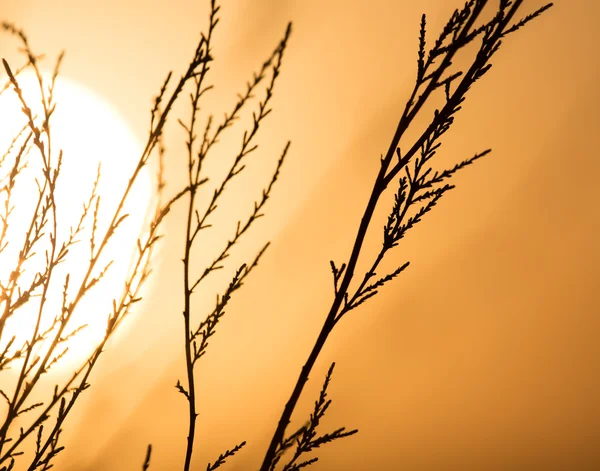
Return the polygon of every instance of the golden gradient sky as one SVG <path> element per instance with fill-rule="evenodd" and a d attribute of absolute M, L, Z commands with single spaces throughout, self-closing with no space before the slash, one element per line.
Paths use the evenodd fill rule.
<path fill-rule="evenodd" d="M 329 395 L 334 400 L 325 426 L 359 428 L 359 434 L 323 448 L 316 470 L 463 470 L 600 469 L 600 460 L 600 301 L 597 289 L 600 276 L 598 173 L 600 46 L 600 3 L 594 0 L 557 0 L 554 9 L 505 42 L 490 73 L 472 91 L 442 149 L 449 163 L 491 146 L 494 153 L 455 179 L 458 185 L 393 253 L 393 266 L 409 259 L 412 267 L 378 296 L 342 322 L 318 361 L 296 416 L 302 422 L 308 414 L 331 360 L 338 362 Z M 242 260 L 266 238 L 274 241 L 262 264 L 234 300 L 198 371 L 201 393 L 196 469 L 243 439 L 250 443 L 224 470 L 255 469 L 332 298 L 330 258 L 340 262 L 347 256 L 377 169 L 379 155 L 385 151 L 414 79 L 420 13 L 427 12 L 432 37 L 460 1 L 322 0 L 240 0 L 223 3 L 216 38 L 211 111 L 220 116 L 275 45 L 290 19 L 295 25 L 254 169 L 243 182 L 253 200 L 261 189 L 251 177 L 268 174 L 287 138 L 292 140 L 291 152 L 266 213 L 234 261 Z M 139 470 L 147 442 L 154 443 L 153 469 L 180 469 L 184 457 L 186 405 L 173 386 L 183 375 L 181 272 L 183 212 L 175 210 L 166 227 L 167 237 L 144 312 L 135 314 L 127 340 L 110 347 L 69 425 L 60 470 Z M 183 71 L 207 22 L 206 1 L 160 0 L 51 1 L 1 0 L 0 17 L 24 28 L 34 49 L 52 56 L 66 48 L 63 74 L 93 89 L 119 110 L 141 140 L 145 139 L 150 105 L 168 70 Z M 166 143 L 169 150 L 168 176 L 176 182 L 184 168 L 181 133 L 173 125 Z M 2 36 L 0 55 L 10 57 L 16 43 Z M 376 222 L 368 249 L 376 250 L 382 225 Z M 219 218 L 232 223 L 231 204 Z M 544 2 L 528 0 L 531 11 Z"/>

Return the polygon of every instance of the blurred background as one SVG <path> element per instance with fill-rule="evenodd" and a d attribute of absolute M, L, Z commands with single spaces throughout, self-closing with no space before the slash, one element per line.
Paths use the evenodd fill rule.
<path fill-rule="evenodd" d="M 600 57 L 598 53 L 600 4 L 592 0 L 557 1 L 554 9 L 505 41 L 489 74 L 472 90 L 441 150 L 443 163 L 453 163 L 491 146 L 493 153 L 455 178 L 457 186 L 391 255 L 387 269 L 411 260 L 411 266 L 402 276 L 339 324 L 321 356 L 294 417 L 298 425 L 307 419 L 331 361 L 337 362 L 329 394 L 333 402 L 322 429 L 358 428 L 360 433 L 322 448 L 315 469 L 444 470 L 598 469 L 600 465 L 600 346 L 599 253 L 596 240 L 600 223 L 597 195 Z M 378 167 L 414 82 L 420 14 L 428 13 L 429 45 L 460 1 L 320 0 L 224 1 L 215 38 L 211 82 L 216 85 L 203 108 L 219 119 L 280 40 L 289 19 L 295 26 L 257 153 L 231 190 L 196 256 L 198 266 L 210 260 L 258 198 L 287 139 L 293 141 L 289 157 L 263 217 L 226 266 L 199 292 L 194 314 L 200 320 L 241 262 L 249 260 L 266 239 L 273 242 L 259 267 L 235 297 L 197 370 L 200 400 L 194 469 L 203 469 L 225 450 L 246 439 L 248 446 L 226 464 L 230 470 L 257 469 L 286 401 L 333 298 L 329 259 L 341 264 L 347 258 Z M 130 319 L 124 335 L 110 344 L 66 428 L 60 470 L 140 469 L 148 442 L 153 444 L 152 469 L 179 469 L 183 463 L 187 431 L 186 402 L 173 385 L 184 376 L 182 304 L 183 208 L 182 204 L 170 216 L 145 303 Z M 34 50 L 46 53 L 48 68 L 60 50 L 67 51 L 61 74 L 92 89 L 119 111 L 142 143 L 147 137 L 151 104 L 169 69 L 179 78 L 192 56 L 201 32 L 207 28 L 208 1 L 106 0 L 102 2 L 2 0 L 0 17 L 25 29 Z M 172 117 L 166 140 L 169 188 L 174 189 L 185 176 L 184 136 L 174 119 L 190 115 L 184 101 Z M 210 167 L 217 175 L 240 145 L 241 127 L 224 137 Z M 363 255 L 364 267 L 379 247 L 387 200 L 379 213 Z M 0 49 L 2 57 L 13 57 L 17 42 L 3 34 Z M 523 10 L 535 10 L 543 2 L 529 0 Z"/>

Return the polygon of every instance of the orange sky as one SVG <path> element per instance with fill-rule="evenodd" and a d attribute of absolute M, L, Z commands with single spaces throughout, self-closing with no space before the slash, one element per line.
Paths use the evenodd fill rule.
<path fill-rule="evenodd" d="M 325 427 L 359 428 L 359 434 L 323 448 L 316 469 L 455 470 L 599 469 L 600 463 L 600 367 L 600 306 L 597 289 L 600 259 L 596 236 L 600 227 L 595 175 L 600 170 L 595 139 L 600 122 L 598 2 L 591 0 L 559 0 L 551 11 L 506 41 L 490 73 L 473 89 L 442 149 L 450 163 L 490 146 L 494 153 L 456 179 L 457 186 L 393 253 L 390 266 L 412 261 L 408 271 L 339 325 L 317 364 L 296 417 L 305 420 L 331 361 L 338 362 L 329 394 L 333 402 Z M 347 256 L 377 168 L 379 155 L 385 152 L 415 74 L 418 25 L 421 12 L 429 13 L 432 36 L 460 1 L 320 0 L 240 0 L 223 4 L 216 40 L 211 110 L 219 117 L 278 41 L 288 20 L 294 20 L 294 30 L 274 99 L 274 112 L 263 132 L 256 170 L 243 182 L 253 200 L 261 189 L 250 177 L 268 174 L 287 138 L 292 140 L 291 153 L 266 213 L 234 261 L 242 260 L 266 238 L 274 241 L 263 262 L 234 301 L 198 370 L 201 402 L 195 459 L 197 470 L 242 439 L 250 445 L 222 469 L 255 469 L 332 298 L 330 258 L 340 262 Z M 146 310 L 137 314 L 127 341 L 109 347 L 68 429 L 61 470 L 139 469 L 148 442 L 155 446 L 152 469 L 180 469 L 185 443 L 185 403 L 173 386 L 183 375 L 181 299 L 182 211 L 173 211 Z M 34 49 L 53 57 L 61 48 L 67 50 L 63 73 L 104 96 L 127 119 L 141 141 L 146 135 L 150 103 L 169 69 L 183 70 L 194 49 L 199 31 L 206 26 L 206 1 L 58 1 L 2 0 L 0 16 L 25 28 Z M 168 175 L 176 182 L 186 165 L 177 152 L 183 139 L 174 125 L 166 142 L 169 150 Z M 245 195 L 238 190 L 218 222 L 235 221 L 229 208 Z M 16 44 L 3 35 L 0 54 L 9 57 Z M 369 249 L 377 250 L 381 224 L 377 222 Z M 529 0 L 531 10 L 543 2 Z"/>

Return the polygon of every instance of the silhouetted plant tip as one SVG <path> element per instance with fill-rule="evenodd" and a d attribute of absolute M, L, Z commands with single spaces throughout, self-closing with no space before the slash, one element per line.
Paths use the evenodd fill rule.
<path fill-rule="evenodd" d="M 283 471 L 295 471 L 308 466 L 318 461 L 317 456 L 303 461 L 299 461 L 301 456 L 308 453 L 324 444 L 329 443 L 335 440 L 353 435 L 359 431 L 357 429 L 346 431 L 345 427 L 338 428 L 332 432 L 319 435 L 317 433 L 317 429 L 320 423 L 331 403 L 331 400 L 327 399 L 327 389 L 331 379 L 335 363 L 332 363 L 328 371 L 318 399 L 315 403 L 314 409 L 307 423 L 294 434 L 292 439 L 295 443 L 296 449 L 293 456 L 289 462 L 283 467 Z M 280 453 L 291 446 L 289 438 L 280 445 Z M 277 465 L 277 460 L 273 462 Z M 280 458 L 281 453 L 277 454 Z"/>
<path fill-rule="evenodd" d="M 236 453 L 243 447 L 247 444 L 244 441 L 229 450 L 227 450 L 218 457 L 214 464 L 207 464 L 207 471 L 214 471 L 226 462 L 226 458 L 233 456 Z"/>

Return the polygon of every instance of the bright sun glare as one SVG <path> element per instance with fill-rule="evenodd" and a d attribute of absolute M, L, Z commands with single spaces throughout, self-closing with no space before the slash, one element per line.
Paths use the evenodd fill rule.
<path fill-rule="evenodd" d="M 101 176 L 98 188 L 100 203 L 98 215 L 98 231 L 102 235 L 109 222 L 141 153 L 141 146 L 126 123 L 109 104 L 93 92 L 70 80 L 58 76 L 54 92 L 56 109 L 50 121 L 53 159 L 57 158 L 59 149 L 63 150 L 63 162 L 59 176 L 56 193 L 59 244 L 69 236 L 70 227 L 76 225 L 81 215 L 84 203 L 89 199 L 99 164 L 101 165 Z M 111 310 L 112 300 L 121 294 L 136 248 L 136 241 L 147 218 L 152 195 L 150 171 L 145 170 L 138 178 L 124 211 L 130 215 L 119 227 L 107 249 L 102 266 L 109 260 L 114 260 L 104 278 L 84 297 L 68 327 L 68 333 L 83 324 L 88 326 L 68 341 L 69 352 L 59 364 L 70 364 L 83 361 L 105 333 L 107 316 Z M 0 252 L 0 280 L 5 287 L 24 242 L 24 235 L 30 223 L 38 195 L 35 179 L 42 180 L 40 153 L 33 150 L 26 157 L 27 166 L 20 175 L 12 192 L 11 204 L 14 208 L 8 220 L 7 246 Z M 75 288 L 83 275 L 83 269 L 90 257 L 91 219 L 87 219 L 78 243 L 70 249 L 65 262 L 59 265 L 53 276 L 43 322 L 47 325 L 61 307 L 65 274 L 69 274 L 71 287 Z M 7 151 L 13 138 L 26 122 L 16 95 L 11 88 L 0 95 L 0 158 Z M 12 336 L 16 336 L 15 345 L 21 345 L 31 337 L 39 305 L 39 295 L 19 309 L 7 322 L 0 341 L 0 352 Z M 42 116 L 39 87 L 34 74 L 21 74 L 17 79 L 34 114 Z M 45 268 L 45 252 L 49 245 L 46 241 L 35 248 L 36 254 L 27 264 L 19 284 L 22 288 L 32 281 L 35 273 Z M 0 163 L 0 178 L 11 164 L 10 155 Z M 0 211 L 4 211 L 6 192 L 0 193 Z M 50 76 L 44 76 L 45 81 L 50 84 Z M 4 304 L 0 303 L 0 311 L 4 311 Z M 0 220 L 0 234 L 4 224 Z"/>

